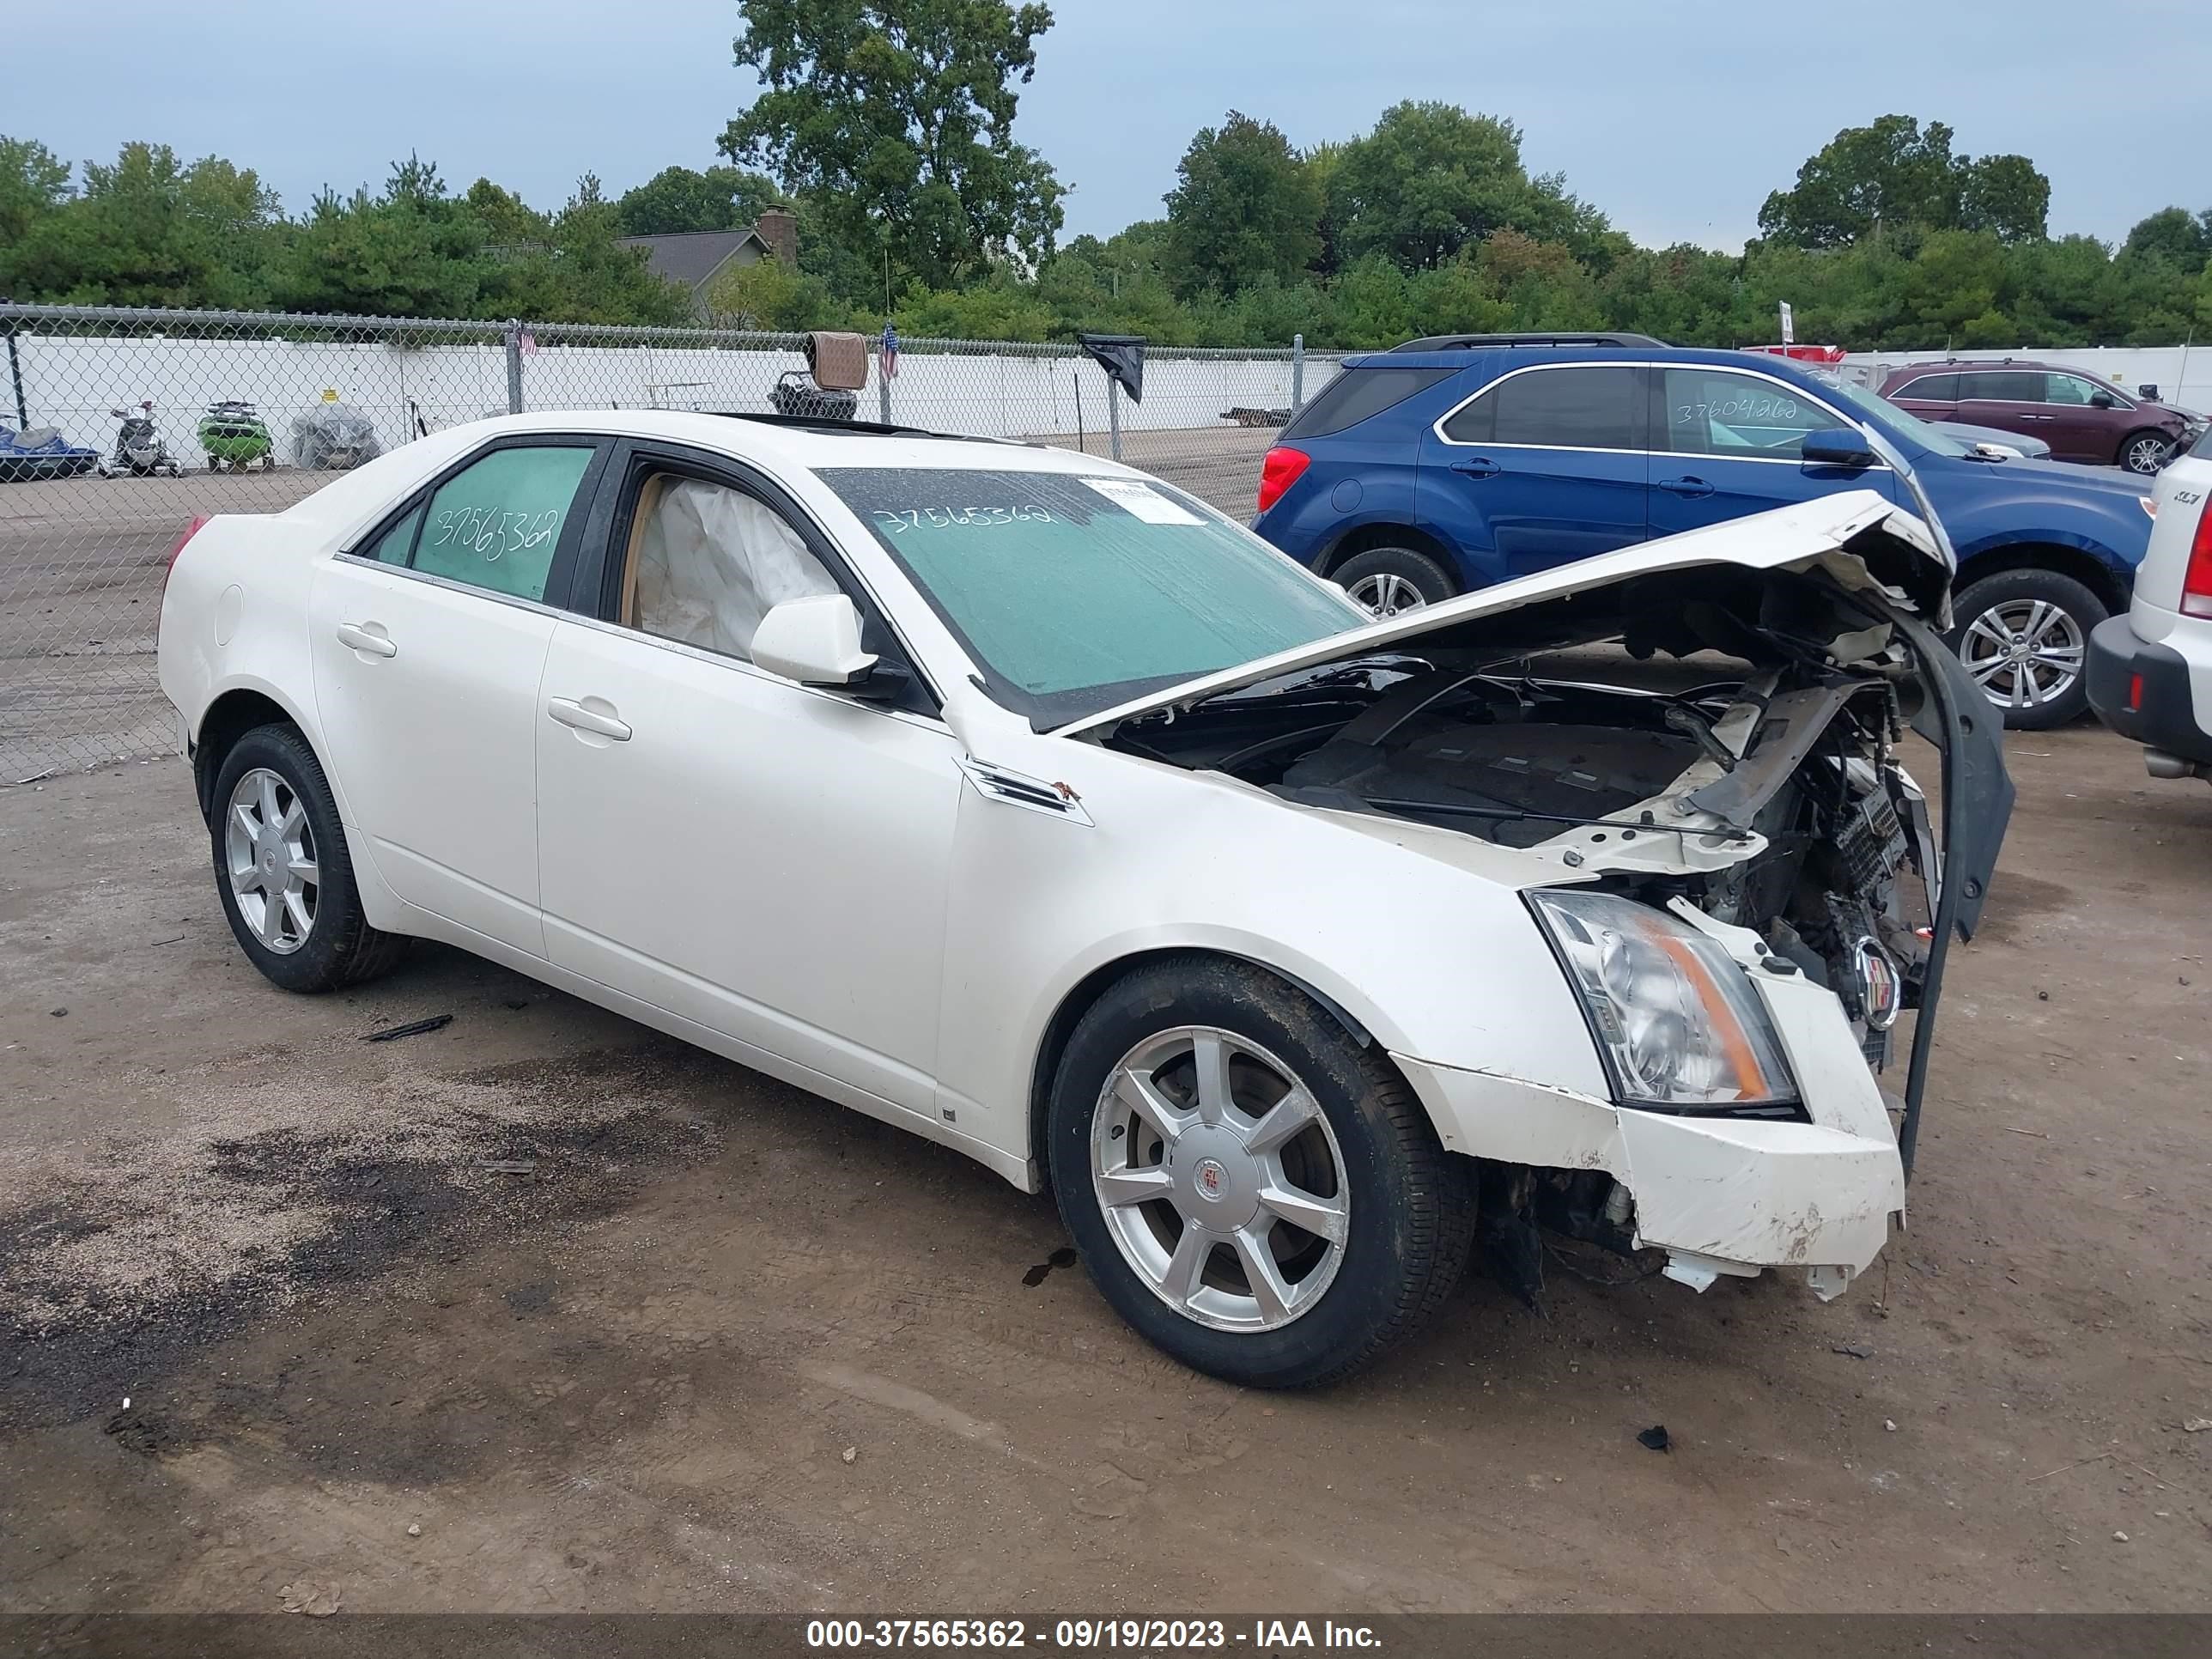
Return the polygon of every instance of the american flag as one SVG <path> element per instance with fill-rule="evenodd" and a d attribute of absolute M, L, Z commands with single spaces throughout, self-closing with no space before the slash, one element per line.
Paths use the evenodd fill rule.
<path fill-rule="evenodd" d="M 888 320 L 884 328 L 878 346 L 879 372 L 882 379 L 886 381 L 896 377 L 898 362 L 898 339 L 894 327 Z"/>

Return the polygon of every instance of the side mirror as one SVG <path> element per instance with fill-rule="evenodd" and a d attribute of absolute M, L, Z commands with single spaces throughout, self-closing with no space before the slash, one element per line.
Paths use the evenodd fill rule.
<path fill-rule="evenodd" d="M 1872 468 L 1880 463 L 1862 434 L 1847 428 L 1812 432 L 1802 441 L 1800 456 L 1804 465 L 1862 470 Z"/>
<path fill-rule="evenodd" d="M 852 599 L 842 592 L 789 599 L 773 606 L 760 623 L 752 640 L 751 656 L 757 666 L 805 685 L 848 687 L 866 677 L 878 663 L 877 656 L 860 648 L 860 619 Z"/>
<path fill-rule="evenodd" d="M 2136 395 L 2147 400 L 2157 401 L 2159 398 L 2159 388 L 2156 384 L 2139 384 Z"/>
<path fill-rule="evenodd" d="M 2112 395 L 2101 390 L 2093 392 L 2089 401 L 2090 406 L 2101 410 L 2110 410 L 2117 405 Z"/>

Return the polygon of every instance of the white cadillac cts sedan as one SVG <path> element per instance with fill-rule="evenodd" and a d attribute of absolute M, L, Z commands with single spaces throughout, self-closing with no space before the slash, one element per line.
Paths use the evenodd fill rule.
<path fill-rule="evenodd" d="M 441 939 L 970 1155 L 1028 1191 L 1049 1186 L 1097 1288 L 1146 1336 L 1196 1368 L 1261 1387 L 1318 1383 L 1364 1363 L 1443 1302 L 1479 1238 L 1495 1271 L 1533 1296 L 1545 1229 L 1644 1258 L 1688 1285 L 1787 1266 L 1832 1296 L 1875 1256 L 1902 1206 L 1946 942 L 1978 915 L 2011 799 L 1987 711 L 1937 638 L 1950 572 L 1940 538 L 1871 493 L 1842 495 L 1580 562 L 1380 623 L 1208 506 L 1124 467 L 1054 448 L 769 418 L 625 411 L 505 417 L 432 434 L 355 471 L 282 514 L 214 518 L 179 544 L 161 605 L 160 680 L 185 725 L 222 902 L 243 951 L 278 987 L 318 993 L 388 969 L 410 938 Z M 1908 726 L 1943 750 L 1942 835 L 1896 755 Z M 1900 1011 L 1919 1010 L 1897 1116 L 1879 1083 Z"/>

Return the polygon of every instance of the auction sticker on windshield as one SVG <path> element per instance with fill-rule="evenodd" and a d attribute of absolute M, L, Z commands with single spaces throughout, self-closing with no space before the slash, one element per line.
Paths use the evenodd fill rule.
<path fill-rule="evenodd" d="M 1205 521 L 1141 480 L 1085 477 L 1080 482 L 1146 523 L 1194 526 Z"/>

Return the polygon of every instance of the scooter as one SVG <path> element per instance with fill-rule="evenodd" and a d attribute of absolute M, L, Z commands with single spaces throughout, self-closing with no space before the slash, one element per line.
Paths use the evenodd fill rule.
<path fill-rule="evenodd" d="M 126 471 L 135 477 L 155 477 L 165 472 L 172 477 L 181 477 L 181 466 L 168 452 L 153 422 L 151 400 L 143 401 L 135 411 L 119 407 L 110 411 L 120 422 L 112 456 L 101 464 L 102 475 L 111 477 Z"/>

